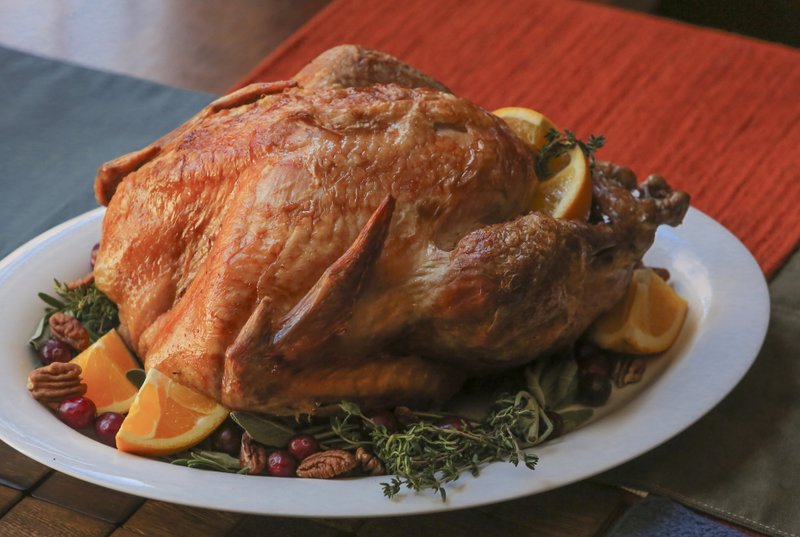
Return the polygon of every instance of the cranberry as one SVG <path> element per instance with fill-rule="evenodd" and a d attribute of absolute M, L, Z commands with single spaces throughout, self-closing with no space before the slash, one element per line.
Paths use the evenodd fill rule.
<path fill-rule="evenodd" d="M 212 437 L 212 445 L 215 450 L 227 453 L 232 456 L 238 457 L 240 453 L 242 438 L 242 431 L 238 426 L 230 422 L 226 422 L 216 430 Z"/>
<path fill-rule="evenodd" d="M 58 407 L 57 412 L 59 419 L 74 429 L 83 429 L 91 427 L 94 423 L 96 411 L 96 406 L 90 399 L 80 396 L 65 399 Z"/>
<path fill-rule="evenodd" d="M 69 362 L 72 358 L 72 354 L 70 346 L 64 342 L 50 337 L 39 349 L 42 362 L 45 365 L 55 362 Z"/>
<path fill-rule="evenodd" d="M 93 271 L 94 267 L 95 269 L 96 260 L 99 249 L 99 243 L 96 243 L 93 247 L 91 251 L 90 260 L 90 265 Z"/>
<path fill-rule="evenodd" d="M 301 461 L 308 457 L 310 455 L 319 451 L 319 443 L 313 435 L 302 433 L 293 436 L 288 443 L 288 451 L 293 455 L 296 460 Z"/>
<path fill-rule="evenodd" d="M 297 466 L 297 461 L 288 450 L 277 450 L 270 453 L 268 457 L 266 470 L 268 475 L 278 477 L 294 477 Z"/>
<path fill-rule="evenodd" d="M 463 431 L 467 426 L 467 422 L 463 418 L 452 415 L 441 417 L 441 419 L 435 424 L 440 428 L 445 429 L 450 429 L 454 430 Z"/>
<path fill-rule="evenodd" d="M 399 424 L 395 415 L 395 414 L 387 410 L 377 410 L 366 415 L 376 426 L 383 426 L 390 434 L 399 431 Z"/>
<path fill-rule="evenodd" d="M 124 416 L 122 414 L 114 412 L 106 412 L 99 415 L 95 421 L 94 427 L 96 435 L 100 441 L 112 447 L 116 447 L 115 437 L 121 426 L 124 420 Z"/>
<path fill-rule="evenodd" d="M 582 373 L 593 373 L 605 376 L 610 376 L 611 362 L 608 356 L 605 352 L 591 344 L 583 344 L 578 352 L 576 359 Z"/>
<path fill-rule="evenodd" d="M 604 405 L 610 396 L 612 389 L 612 384 L 609 377 L 595 373 L 585 373 L 580 376 L 578 383 L 578 401 L 586 406 L 597 407 Z"/>

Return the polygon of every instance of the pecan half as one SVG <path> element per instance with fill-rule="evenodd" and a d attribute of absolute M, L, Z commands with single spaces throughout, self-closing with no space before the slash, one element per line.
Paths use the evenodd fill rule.
<path fill-rule="evenodd" d="M 640 382 L 646 369 L 646 361 L 640 357 L 621 357 L 616 362 L 612 373 L 612 377 L 617 388 L 621 388 L 627 385 Z"/>
<path fill-rule="evenodd" d="M 323 479 L 328 479 L 345 475 L 355 469 L 358 463 L 355 457 L 350 453 L 344 450 L 338 449 L 332 449 L 312 454 L 302 461 L 298 467 L 296 472 L 299 477 Z"/>
<path fill-rule="evenodd" d="M 373 454 L 361 447 L 358 447 L 355 456 L 361 467 L 362 472 L 374 476 L 385 475 L 385 469 L 380 459 Z"/>
<path fill-rule="evenodd" d="M 87 386 L 81 382 L 81 367 L 73 362 L 54 362 L 46 366 L 36 369 L 29 374 L 27 382 L 27 388 L 36 400 L 51 407 L 56 407 L 64 400 L 71 397 L 83 395 L 87 391 Z"/>
<path fill-rule="evenodd" d="M 76 317 L 61 312 L 56 312 L 49 318 L 49 324 L 51 335 L 55 338 L 66 343 L 77 351 L 81 351 L 85 349 L 89 346 L 89 333 Z"/>
<path fill-rule="evenodd" d="M 248 475 L 258 475 L 264 473 L 267 463 L 268 455 L 266 447 L 254 441 L 250 435 L 245 432 L 242 436 L 240 455 L 240 467 L 248 469 Z"/>

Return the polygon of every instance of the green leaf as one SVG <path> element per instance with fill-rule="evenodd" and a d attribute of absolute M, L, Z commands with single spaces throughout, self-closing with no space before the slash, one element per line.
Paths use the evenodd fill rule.
<path fill-rule="evenodd" d="M 589 408 L 582 408 L 578 409 L 560 412 L 564 425 L 564 433 L 572 431 L 576 429 L 588 421 L 593 415 L 593 410 Z"/>
<path fill-rule="evenodd" d="M 36 350 L 38 351 L 50 337 L 50 333 L 48 321 L 48 316 L 43 316 L 40 320 L 35 329 L 34 332 L 29 340 L 29 344 Z"/>
<path fill-rule="evenodd" d="M 171 464 L 190 467 L 189 468 L 231 473 L 238 473 L 240 470 L 239 460 L 231 456 L 226 453 L 202 450 L 191 451 L 188 457 L 172 459 Z"/>
<path fill-rule="evenodd" d="M 543 373 L 547 363 L 546 359 L 536 360 L 535 363 L 526 367 L 524 371 L 524 375 L 527 389 L 534 397 L 540 407 L 545 407 L 547 404 L 547 392 L 543 384 Z"/>
<path fill-rule="evenodd" d="M 234 422 L 236 423 L 256 441 L 267 446 L 278 447 L 284 447 L 295 433 L 293 429 L 284 423 L 254 414 L 238 411 L 234 411 L 230 415 Z"/>
<path fill-rule="evenodd" d="M 238 471 L 240 468 L 240 463 L 238 458 L 235 458 L 226 453 L 206 450 L 197 450 L 192 452 L 194 459 L 216 465 L 223 468 L 228 471 Z"/>
<path fill-rule="evenodd" d="M 85 324 L 84 323 L 84 327 L 89 335 L 89 337 L 91 342 L 95 342 L 104 334 L 100 334 Z"/>
<path fill-rule="evenodd" d="M 562 358 L 559 364 L 560 365 L 555 390 L 550 401 L 552 408 L 561 408 L 573 400 L 577 394 L 578 372 L 579 370 L 576 359 L 571 355 Z"/>
<path fill-rule="evenodd" d="M 573 131 L 567 129 L 562 133 L 554 129 L 550 129 L 546 136 L 546 142 L 539 152 L 537 160 L 537 173 L 542 180 L 545 180 L 551 176 L 550 169 L 550 164 L 563 155 L 570 149 L 574 147 L 578 146 L 588 159 L 590 168 L 595 168 L 595 152 L 605 145 L 605 138 L 601 135 L 590 134 L 587 142 L 578 139 Z"/>
<path fill-rule="evenodd" d="M 45 325 L 51 315 L 57 312 L 62 312 L 76 317 L 81 323 L 90 335 L 90 342 L 94 343 L 101 336 L 119 324 L 117 306 L 93 284 L 72 289 L 68 289 L 67 285 L 55 280 L 54 288 L 59 299 L 45 293 L 38 293 L 39 298 L 48 305 L 45 309 Z M 36 339 L 38 343 L 42 339 Z M 30 343 L 36 347 L 36 343 Z"/>
<path fill-rule="evenodd" d="M 342 401 L 339 405 L 342 410 L 347 414 L 356 416 L 364 418 L 364 416 L 359 407 L 359 406 L 354 403 L 346 401 Z"/>
<path fill-rule="evenodd" d="M 65 307 L 65 304 L 59 300 L 45 293 L 38 293 L 38 297 L 47 304 L 59 310 Z"/>
<path fill-rule="evenodd" d="M 525 371 L 526 384 L 529 391 L 536 396 L 543 408 L 555 410 L 567 406 L 573 402 L 576 396 L 579 370 L 576 360 L 571 353 L 567 354 L 562 353 L 537 360 L 532 366 L 528 366 Z"/>
<path fill-rule="evenodd" d="M 552 407 L 548 407 L 554 410 L 561 409 L 574 404 L 577 398 L 577 392 L 579 375 L 575 374 L 569 381 L 565 388 L 561 397 L 553 403 Z"/>
<path fill-rule="evenodd" d="M 538 359 L 534 370 L 541 394 L 540 406 L 549 407 L 555 390 L 555 386 L 557 375 L 553 374 L 555 366 L 550 363 L 554 361 L 553 357 Z M 529 390 L 535 385 L 530 377 L 526 376 L 527 383 Z"/>
<path fill-rule="evenodd" d="M 131 369 L 126 372 L 126 376 L 129 381 L 135 386 L 139 389 L 144 384 L 146 377 L 146 372 L 142 369 Z"/>

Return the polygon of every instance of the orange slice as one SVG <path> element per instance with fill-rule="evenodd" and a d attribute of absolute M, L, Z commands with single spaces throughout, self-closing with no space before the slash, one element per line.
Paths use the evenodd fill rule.
<path fill-rule="evenodd" d="M 137 393 L 137 388 L 127 379 L 126 374 L 128 370 L 140 367 L 117 332 L 112 329 L 71 361 L 80 365 L 82 370 L 81 377 L 87 388 L 85 396 L 95 403 L 98 413 L 109 412 L 126 413 L 130 407 Z"/>
<path fill-rule="evenodd" d="M 212 399 L 174 381 L 154 368 L 151 368 L 132 405 L 129 413 L 116 436 L 116 445 L 119 450 L 131 453 L 152 456 L 165 455 L 178 452 L 194 446 L 210 434 L 225 420 L 229 413 L 227 409 Z"/>
<path fill-rule="evenodd" d="M 623 300 L 602 316 L 593 324 L 588 333 L 589 339 L 602 348 L 625 353 L 646 354 L 663 352 L 670 348 L 677 338 L 685 321 L 688 310 L 688 303 L 679 295 L 660 277 L 650 269 L 636 269 L 634 273 L 628 290 Z"/>
<path fill-rule="evenodd" d="M 559 162 L 561 166 L 546 177 L 541 178 L 534 196 L 532 209 L 559 218 L 587 220 L 590 212 L 592 197 L 590 169 L 582 150 L 577 146 L 567 150 L 566 158 Z M 502 118 L 522 140 L 538 153 L 546 145 L 548 131 L 552 129 L 559 130 L 553 122 L 537 111 L 521 107 L 506 107 L 494 111 L 494 114 Z"/>

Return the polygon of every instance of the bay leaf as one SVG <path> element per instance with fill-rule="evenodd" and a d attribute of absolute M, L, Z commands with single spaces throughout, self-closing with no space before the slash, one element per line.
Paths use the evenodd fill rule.
<path fill-rule="evenodd" d="M 256 441 L 267 446 L 282 448 L 286 446 L 289 440 L 295 433 L 293 429 L 287 425 L 277 420 L 273 420 L 262 416 L 250 413 L 238 411 L 234 411 L 229 416 Z"/>

